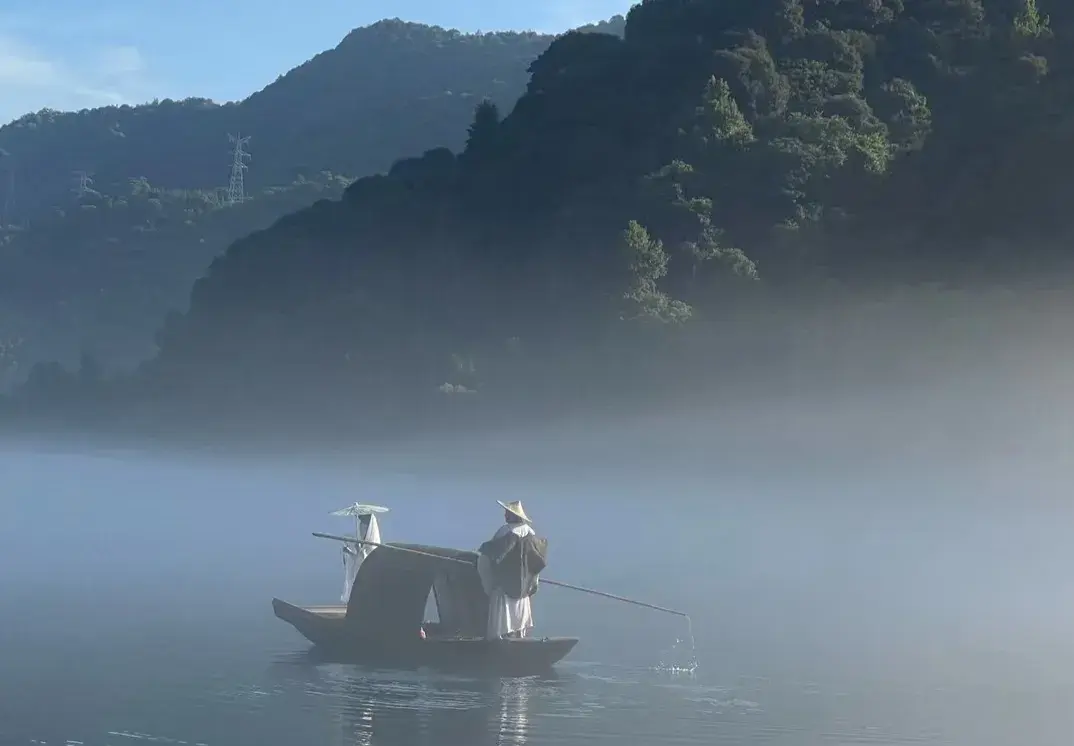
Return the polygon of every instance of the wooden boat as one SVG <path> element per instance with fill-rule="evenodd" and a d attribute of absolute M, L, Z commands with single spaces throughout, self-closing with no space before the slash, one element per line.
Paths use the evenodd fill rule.
<path fill-rule="evenodd" d="M 477 553 L 421 545 L 389 544 L 375 548 L 361 565 L 347 606 L 299 606 L 273 598 L 274 615 L 295 627 L 326 659 L 397 668 L 432 668 L 523 676 L 546 672 L 570 653 L 578 642 L 578 638 L 485 639 L 488 603 L 476 569 Z M 424 622 L 425 609 L 431 590 L 440 621 L 434 623 Z"/>

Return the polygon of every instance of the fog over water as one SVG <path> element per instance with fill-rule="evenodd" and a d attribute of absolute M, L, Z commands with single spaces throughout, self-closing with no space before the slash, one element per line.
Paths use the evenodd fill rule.
<path fill-rule="evenodd" d="M 4 566 L 0 599 L 0 745 L 72 741 L 95 746 L 148 738 L 209 744 L 370 743 L 690 743 L 915 743 L 996 746 L 1019 742 L 1068 746 L 1074 733 L 1074 586 L 1072 408 L 1065 381 L 1071 363 L 1058 353 L 1033 357 L 1023 344 L 1022 355 L 1006 354 L 896 386 L 829 385 L 758 396 L 748 394 L 635 419 L 598 420 L 584 413 L 558 424 L 450 439 L 438 436 L 367 447 L 295 445 L 293 452 L 265 455 L 207 444 L 198 452 L 10 441 L 0 451 L 0 557 Z M 343 581 L 338 545 L 311 537 L 311 531 L 347 532 L 350 524 L 327 513 L 359 499 L 391 507 L 381 526 L 385 539 L 474 548 L 499 525 L 497 499 L 522 499 L 551 546 L 549 577 L 684 610 L 693 618 L 700 670 L 693 680 L 653 671 L 685 628 L 678 618 L 546 586 L 534 601 L 539 633 L 582 638 L 554 680 L 486 681 L 314 665 L 303 657 L 308 644 L 270 612 L 272 596 L 304 604 L 336 602 Z"/>

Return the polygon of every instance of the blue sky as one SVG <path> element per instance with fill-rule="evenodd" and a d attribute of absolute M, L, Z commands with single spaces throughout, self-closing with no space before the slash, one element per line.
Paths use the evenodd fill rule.
<path fill-rule="evenodd" d="M 529 29 L 553 33 L 627 11 L 632 0 L 397 0 L 388 3 L 383 0 L 197 0 L 1 0 L 0 5 L 0 124 L 45 107 L 68 110 L 118 103 L 138 103 L 156 98 L 202 96 L 225 101 L 244 97 L 320 51 L 335 46 L 349 30 L 389 16 L 465 30 Z"/>

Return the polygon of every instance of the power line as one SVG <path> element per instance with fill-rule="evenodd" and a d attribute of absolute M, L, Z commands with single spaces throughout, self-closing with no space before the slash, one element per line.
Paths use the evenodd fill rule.
<path fill-rule="evenodd" d="M 229 139 L 234 145 L 232 153 L 232 163 L 227 195 L 228 204 L 242 203 L 245 199 L 244 182 L 244 173 L 248 167 L 244 162 L 252 156 L 244 150 L 245 145 L 250 142 L 250 137 L 233 136 L 229 134 Z"/>

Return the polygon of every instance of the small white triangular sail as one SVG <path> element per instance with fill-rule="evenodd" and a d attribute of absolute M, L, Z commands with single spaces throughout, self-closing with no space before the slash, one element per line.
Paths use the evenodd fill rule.
<path fill-rule="evenodd" d="M 387 508 L 356 503 L 351 506 L 335 511 L 330 515 L 348 517 L 354 517 L 355 521 L 356 538 L 378 544 L 382 542 L 377 514 L 389 512 Z M 343 544 L 342 555 L 345 575 L 343 592 L 340 599 L 344 603 L 348 603 L 356 577 L 363 561 L 376 547 L 356 542 Z M 361 519 L 364 515 L 369 517 L 369 524 L 367 529 L 363 532 L 361 528 Z"/>

